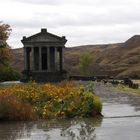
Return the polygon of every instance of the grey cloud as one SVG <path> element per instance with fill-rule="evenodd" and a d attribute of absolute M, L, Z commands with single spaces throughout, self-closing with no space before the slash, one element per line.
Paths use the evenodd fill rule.
<path fill-rule="evenodd" d="M 107 25 L 126 24 L 132 24 L 136 22 L 140 22 L 140 17 L 139 19 L 140 12 L 139 8 L 134 7 L 130 6 L 123 6 L 119 7 L 113 6 L 114 7 L 109 7 L 103 8 L 105 7 L 95 8 L 93 6 L 93 10 L 91 10 L 91 7 L 87 10 L 73 11 L 65 13 L 58 12 L 58 14 L 56 10 L 53 14 L 51 13 L 47 13 L 47 12 L 42 15 L 42 13 L 38 13 L 38 18 L 41 19 L 41 17 L 46 17 L 44 18 L 43 18 L 45 22 L 52 25 L 52 23 L 56 23 L 55 24 L 54 26 L 58 27 L 59 26 L 76 26 L 83 25 L 87 26 L 96 25 Z M 83 8 L 82 6 L 81 8 Z M 48 18 L 49 17 L 51 18 Z"/>
<path fill-rule="evenodd" d="M 34 4 L 48 4 L 53 5 L 66 4 L 70 4 L 77 5 L 75 4 L 80 5 L 78 4 L 83 5 L 92 5 L 90 4 L 95 5 L 99 5 L 97 6 L 102 5 L 120 5 L 135 4 L 140 4 L 140 2 L 137 0 L 120 0 L 116 1 L 110 0 L 13 0 L 11 1 L 16 1 L 29 4 L 29 3 Z"/>
<path fill-rule="evenodd" d="M 42 26 L 44 27 L 53 28 L 57 28 L 61 26 L 65 26 L 69 27 L 74 26 L 76 27 L 81 26 L 100 26 L 104 25 L 108 26 L 121 25 L 126 25 L 126 26 L 130 24 L 132 25 L 136 23 L 140 23 L 139 12 L 139 14 L 133 13 L 131 11 L 129 12 L 121 12 L 121 14 L 116 12 L 111 12 L 108 14 L 100 14 L 88 13 L 76 14 L 74 15 L 73 13 L 69 15 L 65 14 L 56 14 L 52 15 L 48 14 L 44 14 L 47 16 L 43 16 L 41 15 L 35 16 L 31 19 L 30 20 L 26 20 L 26 18 L 23 20 L 9 20 L 8 23 L 12 25 L 10 26 L 21 28 L 41 28 Z M 42 19 L 44 20 L 41 20 Z"/>
<path fill-rule="evenodd" d="M 102 6 L 96 7 L 96 5 L 93 7 L 85 7 L 85 10 L 83 9 L 84 7 L 79 5 L 80 8 L 75 7 L 70 7 L 73 8 L 71 11 L 62 11 L 64 12 L 63 14 L 61 10 L 57 9 L 56 11 L 47 11 L 47 9 L 46 7 L 46 11 L 41 12 L 41 11 L 37 10 L 37 12 L 33 14 L 33 16 L 30 20 L 26 20 L 26 16 L 24 19 L 25 20 L 16 20 L 9 23 L 11 23 L 20 27 L 31 28 L 29 27 L 36 28 L 43 26 L 46 26 L 52 28 L 56 28 L 60 26 L 78 26 L 83 25 L 81 26 L 104 25 L 108 26 L 111 25 L 124 24 L 124 25 L 128 24 L 132 24 L 136 22 L 140 22 L 140 17 L 139 19 L 140 12 L 139 7 L 134 7 L 130 5 L 129 6 L 127 5 L 122 6 L 122 5 L 118 7 L 115 4 L 117 3 L 115 0 L 114 4 L 114 6 L 111 6 L 111 7 L 107 5 L 106 7 Z M 102 2 L 103 4 L 108 1 L 108 2 L 113 4 L 112 0 L 95 0 L 95 3 Z M 124 3 L 127 1 L 125 0 L 123 1 L 118 3 Z M 87 2 L 92 2 L 92 0 L 87 0 Z M 45 0 L 41 0 L 42 3 L 47 1 L 45 1 Z M 31 2 L 33 2 L 33 0 L 28 0 Z M 76 2 L 80 2 L 79 0 L 76 0 Z M 53 1 L 53 2 L 58 0 L 50 0 Z M 131 1 L 132 3 L 132 0 L 128 0 L 128 2 Z M 60 9 L 65 7 L 61 6 Z M 81 1 L 82 2 L 80 3 L 84 2 L 86 1 Z M 76 9 L 77 8 L 77 11 L 75 11 Z M 41 9 L 41 8 L 42 7 L 38 8 Z"/>
<path fill-rule="evenodd" d="M 62 1 L 60 0 L 11 0 L 13 1 L 21 3 L 29 4 L 42 5 L 46 4 L 47 5 L 57 5 L 62 4 Z"/>
<path fill-rule="evenodd" d="M 28 36 L 40 31 L 40 27 L 47 27 L 49 32 L 59 35 L 59 34 L 64 35 L 68 38 L 67 46 L 72 46 L 86 44 L 106 43 L 113 42 L 120 42 L 124 41 L 130 37 L 135 34 L 140 34 L 140 28 L 139 26 L 140 22 L 140 0 L 125 0 L 119 1 L 108 0 L 52 0 L 13 0 L 11 1 L 21 2 L 28 6 L 29 9 L 35 8 L 30 12 L 32 12 L 31 17 L 23 17 L 14 19 L 10 17 L 6 17 L 8 23 L 12 26 L 13 30 L 12 34 L 9 41 L 12 44 L 16 46 L 16 41 L 18 47 L 22 45 L 20 41 L 23 35 Z"/>

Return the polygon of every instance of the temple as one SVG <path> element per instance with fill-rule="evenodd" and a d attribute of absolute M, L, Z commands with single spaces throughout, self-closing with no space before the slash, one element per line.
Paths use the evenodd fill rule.
<path fill-rule="evenodd" d="M 65 44 L 67 41 L 65 37 L 65 36 L 60 37 L 51 33 L 47 32 L 47 29 L 41 29 L 41 32 L 36 34 L 29 37 L 25 37 L 25 35 L 21 41 L 23 43 L 24 47 L 24 68 L 22 81 L 26 81 L 33 80 L 40 82 L 55 82 L 60 81 L 66 79 L 66 75 L 67 75 L 65 70 L 63 70 L 63 62 L 64 60 L 63 53 L 65 46 Z"/>

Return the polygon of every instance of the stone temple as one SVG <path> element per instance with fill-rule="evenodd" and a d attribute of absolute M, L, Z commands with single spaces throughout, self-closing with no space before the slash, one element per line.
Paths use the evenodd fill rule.
<path fill-rule="evenodd" d="M 21 41 L 23 43 L 24 47 L 24 66 L 23 77 L 21 81 L 25 81 L 26 82 L 30 80 L 34 80 L 38 82 L 56 82 L 61 81 L 67 78 L 67 73 L 63 68 L 63 63 L 64 59 L 63 54 L 65 46 L 65 44 L 67 41 L 65 37 L 65 36 L 60 37 L 51 33 L 47 32 L 47 29 L 41 29 L 41 32 L 38 33 L 29 37 L 25 37 L 25 35 Z"/>

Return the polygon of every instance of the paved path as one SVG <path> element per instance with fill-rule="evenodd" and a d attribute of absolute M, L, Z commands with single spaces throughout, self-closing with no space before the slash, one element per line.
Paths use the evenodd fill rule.
<path fill-rule="evenodd" d="M 128 92 L 114 90 L 111 86 L 106 86 L 103 84 L 99 83 L 95 83 L 94 90 L 95 88 L 95 93 L 100 96 L 103 102 L 103 109 L 102 113 L 104 116 L 101 126 L 102 127 L 97 128 L 96 131 L 96 135 L 97 135 L 96 139 L 99 140 L 125 140 L 123 139 L 130 140 L 140 140 L 140 95 L 136 94 L 126 93 Z"/>

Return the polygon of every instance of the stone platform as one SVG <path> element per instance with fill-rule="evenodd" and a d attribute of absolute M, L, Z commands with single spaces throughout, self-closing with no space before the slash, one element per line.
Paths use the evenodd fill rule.
<path fill-rule="evenodd" d="M 43 72 L 36 71 L 32 71 L 28 73 L 29 72 L 25 71 L 23 73 L 23 78 L 20 80 L 23 82 L 27 82 L 31 80 L 35 80 L 37 82 L 60 82 L 69 78 L 67 78 L 67 73 L 66 71 L 58 72 L 47 72 L 43 71 L 45 72 L 41 71 Z"/>

